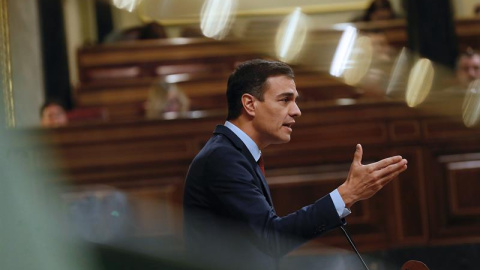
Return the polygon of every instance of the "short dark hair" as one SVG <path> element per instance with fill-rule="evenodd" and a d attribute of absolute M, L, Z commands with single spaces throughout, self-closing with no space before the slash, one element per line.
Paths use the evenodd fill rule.
<path fill-rule="evenodd" d="M 371 15 L 376 11 L 382 9 L 387 9 L 391 11 L 392 12 L 392 16 L 395 17 L 395 15 L 393 9 L 389 0 L 373 0 L 368 7 L 365 12 L 363 18 L 364 21 L 370 21 L 371 19 Z"/>
<path fill-rule="evenodd" d="M 463 53 L 462 51 L 461 56 L 472 57 L 476 55 L 479 55 L 479 53 L 471 47 L 467 47 L 467 48 Z"/>
<path fill-rule="evenodd" d="M 294 73 L 291 67 L 285 63 L 277 61 L 273 61 L 260 59 L 254 59 L 241 63 L 230 76 L 228 80 L 226 93 L 228 106 L 228 113 L 227 120 L 237 119 L 240 115 L 243 107 L 241 99 L 244 94 L 250 94 L 261 101 L 263 101 L 266 82 L 269 77 L 281 75 L 294 79 Z"/>
<path fill-rule="evenodd" d="M 459 67 L 460 60 L 461 60 L 464 58 L 472 58 L 476 56 L 480 56 L 480 54 L 475 50 L 471 47 L 467 47 L 467 48 L 465 51 L 461 52 L 459 56 L 457 58 L 455 65 L 455 69 L 458 69 Z"/>

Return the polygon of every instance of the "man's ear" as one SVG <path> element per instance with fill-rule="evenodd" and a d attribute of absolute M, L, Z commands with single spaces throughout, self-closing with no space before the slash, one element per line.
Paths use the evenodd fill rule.
<path fill-rule="evenodd" d="M 242 103 L 243 107 L 247 114 L 251 116 L 255 116 L 255 110 L 256 106 L 255 104 L 256 100 L 255 97 L 249 94 L 243 94 L 242 97 Z"/>

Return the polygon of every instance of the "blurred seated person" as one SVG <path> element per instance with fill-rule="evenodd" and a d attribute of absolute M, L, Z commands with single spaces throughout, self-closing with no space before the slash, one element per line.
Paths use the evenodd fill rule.
<path fill-rule="evenodd" d="M 460 55 L 457 61 L 456 66 L 456 76 L 461 86 L 465 88 L 473 81 L 480 78 L 480 54 L 471 48 L 468 48 L 465 52 Z"/>
<path fill-rule="evenodd" d="M 149 91 L 148 98 L 145 104 L 145 113 L 146 117 L 150 119 L 155 118 L 166 118 L 167 115 L 173 115 L 177 116 L 187 112 L 189 110 L 190 104 L 188 97 L 180 90 L 179 90 L 175 84 L 170 84 L 163 81 L 159 81 L 152 86 Z"/>
<path fill-rule="evenodd" d="M 140 26 L 133 27 L 118 31 L 114 31 L 107 35 L 103 42 L 108 43 L 124 41 L 138 40 L 155 39 L 166 38 L 167 36 L 165 31 L 162 25 L 161 25 L 156 22 L 153 22 Z"/>
<path fill-rule="evenodd" d="M 362 32 L 363 36 L 368 38 L 372 47 L 372 57 L 365 75 L 357 85 L 357 90 L 363 97 L 383 97 L 386 95 L 386 91 L 390 78 L 390 73 L 392 68 L 394 55 L 394 50 L 390 45 L 384 32 L 376 30 Z"/>
<path fill-rule="evenodd" d="M 453 83 L 448 83 L 450 86 L 444 89 L 439 92 L 440 95 L 456 96 L 462 98 L 464 97 L 467 90 L 469 90 L 469 85 L 474 81 L 480 78 L 480 54 L 471 48 L 469 47 L 465 52 L 461 53 L 457 59 L 454 73 L 455 77 Z"/>
<path fill-rule="evenodd" d="M 474 15 L 478 17 L 480 17 L 480 4 L 477 4 L 474 9 Z"/>
<path fill-rule="evenodd" d="M 457 61 L 456 71 L 458 80 L 463 87 L 467 87 L 471 82 L 477 79 L 480 79 L 480 54 L 471 48 L 468 48 L 465 52 L 461 54 Z"/>
<path fill-rule="evenodd" d="M 54 100 L 48 100 L 42 105 L 40 110 L 41 122 L 41 127 L 53 127 L 66 126 L 68 123 L 68 119 L 67 114 L 65 108 L 61 102 Z"/>
<path fill-rule="evenodd" d="M 364 14 L 359 17 L 353 19 L 353 22 L 362 22 L 377 21 L 394 19 L 397 17 L 395 13 L 389 0 L 373 0 L 367 9 L 364 13 Z"/>

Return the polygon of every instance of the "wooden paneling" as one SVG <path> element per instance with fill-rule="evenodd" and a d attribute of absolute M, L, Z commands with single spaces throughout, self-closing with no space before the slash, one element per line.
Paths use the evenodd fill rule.
<path fill-rule="evenodd" d="M 401 121 L 392 121 L 389 125 L 389 134 L 393 141 L 397 142 L 408 141 L 413 141 L 421 139 L 421 130 L 419 122 L 414 120 L 403 120 Z"/>
<path fill-rule="evenodd" d="M 347 175 L 357 143 L 362 143 L 364 151 L 363 164 L 371 163 L 392 155 L 401 155 L 409 160 L 408 169 L 371 199 L 355 204 L 347 220 L 349 229 L 361 250 L 377 250 L 381 248 L 445 243 L 479 242 L 480 238 L 478 183 L 480 176 L 480 140 L 478 128 L 468 129 L 452 117 L 444 118 L 396 102 L 359 100 L 357 104 L 339 107 L 333 103 L 310 103 L 302 108 L 302 115 L 296 122 L 290 143 L 279 145 L 273 145 L 264 150 L 267 177 L 278 214 L 284 215 L 327 194 L 343 182 Z M 42 140 L 29 150 L 27 155 L 50 161 L 50 168 L 63 173 L 57 180 L 76 188 L 92 185 L 107 185 L 124 191 L 135 200 L 137 234 L 142 236 L 181 235 L 181 213 L 177 212 L 182 199 L 182 185 L 191 161 L 211 135 L 215 125 L 224 123 L 225 112 L 212 112 L 197 118 L 164 120 L 115 122 L 102 124 L 74 125 L 62 128 L 38 131 Z M 314 252 L 327 245 L 348 247 L 340 231 L 334 231 L 303 246 L 299 252 Z M 58 163 L 53 162 L 55 156 L 61 157 Z M 31 135 L 17 131 L 22 137 Z M 13 146 L 21 150 L 23 145 Z"/>
<path fill-rule="evenodd" d="M 436 170 L 431 175 L 436 178 L 428 179 L 431 184 L 432 192 L 427 193 L 431 209 L 430 218 L 434 221 L 430 224 L 432 237 L 435 241 L 442 242 L 451 240 L 478 241 L 480 237 L 477 232 L 479 227 L 480 218 L 480 199 L 478 196 L 478 190 L 480 190 L 480 166 L 480 149 L 478 144 L 470 147 L 466 153 L 464 149 L 456 149 L 450 146 L 437 149 L 436 147 L 431 153 L 431 166 Z"/>
<path fill-rule="evenodd" d="M 20 144 L 16 154 L 53 161 L 58 156 L 58 162 L 49 162 L 49 169 L 64 173 L 56 179 L 77 190 L 92 185 L 107 185 L 127 193 L 135 214 L 135 236 L 181 235 L 181 204 L 183 182 L 191 161 L 211 135 L 216 125 L 225 122 L 225 99 L 226 79 L 237 63 L 246 59 L 268 56 L 270 52 L 266 40 L 250 44 L 236 40 L 218 41 L 202 39 L 166 39 L 162 40 L 96 46 L 80 49 L 78 53 L 81 85 L 77 88 L 76 99 L 80 107 L 98 106 L 106 108 L 112 121 L 104 124 L 74 124 L 67 127 L 33 132 L 41 135 L 41 141 L 25 152 Z M 400 154 L 409 160 L 409 169 L 369 200 L 357 203 L 348 219 L 349 229 L 362 251 L 392 247 L 446 243 L 480 242 L 480 200 L 478 196 L 480 173 L 480 128 L 467 129 L 462 123 L 458 106 L 445 107 L 433 102 L 412 110 L 400 102 L 358 99 L 359 93 L 355 89 L 319 72 L 309 70 L 303 66 L 295 66 L 296 80 L 302 113 L 295 126 L 291 143 L 268 147 L 264 152 L 268 180 L 277 212 L 282 216 L 327 194 L 343 182 L 347 176 L 356 143 L 362 143 L 364 150 L 363 163 L 374 162 L 387 156 Z M 157 77 L 173 75 L 169 78 L 192 99 L 192 109 L 203 110 L 217 108 L 221 111 L 203 112 L 194 117 L 147 121 L 139 118 L 149 88 Z M 340 32 L 325 30 L 311 33 L 305 57 L 322 65 L 329 62 Z M 383 29 L 392 45 L 403 46 L 406 41 L 404 21 L 394 21 L 374 28 Z M 474 43 L 479 41 L 478 19 L 457 21 L 460 44 L 465 41 Z M 338 230 L 304 245 L 303 251 L 318 251 L 325 244 L 347 247 L 345 240 Z M 338 98 L 357 99 L 353 105 L 339 106 L 333 101 Z M 374 27 L 369 23 L 358 27 L 363 31 Z M 41 173 L 47 168 L 32 166 Z"/>
<path fill-rule="evenodd" d="M 137 221 L 133 230 L 134 236 L 141 237 L 169 235 L 181 235 L 182 231 L 181 218 L 182 212 L 181 205 L 178 201 L 179 196 L 182 192 L 182 185 L 169 184 L 164 186 L 156 187 L 150 187 L 136 188 L 127 190 L 132 205 L 133 219 Z"/>
<path fill-rule="evenodd" d="M 329 193 L 343 183 L 347 177 L 353 152 L 349 151 L 344 151 L 349 153 L 344 156 L 345 163 L 335 164 L 329 164 L 325 162 L 321 165 L 313 167 L 305 167 L 291 170 L 283 169 L 268 171 L 267 177 L 277 213 L 281 216 L 297 210 L 306 205 L 310 204 Z M 363 248 L 368 248 L 373 249 L 388 245 L 390 236 L 390 227 L 388 226 L 389 210 L 387 202 L 389 194 L 391 194 L 391 188 L 387 188 L 369 200 L 360 202 L 354 206 L 352 214 L 347 219 L 349 231 L 354 234 L 356 243 Z M 301 252 L 305 252 L 325 247 L 325 245 L 339 245 L 345 247 L 344 242 L 344 236 L 338 231 L 333 231 L 325 235 L 308 243 Z M 269 176 L 272 174 L 278 174 L 281 176 Z M 382 153 L 377 153 L 380 157 Z"/>
<path fill-rule="evenodd" d="M 395 229 L 392 235 L 395 242 L 406 244 L 413 244 L 424 243 L 428 237 L 428 215 L 426 202 L 425 198 L 426 186 L 424 175 L 424 169 L 422 165 L 422 151 L 420 147 L 406 147 L 400 148 L 392 149 L 391 153 L 400 155 L 408 160 L 408 170 L 401 174 L 395 182 L 391 183 L 393 190 L 392 196 L 390 199 L 391 207 L 389 208 L 393 217 L 392 222 Z"/>

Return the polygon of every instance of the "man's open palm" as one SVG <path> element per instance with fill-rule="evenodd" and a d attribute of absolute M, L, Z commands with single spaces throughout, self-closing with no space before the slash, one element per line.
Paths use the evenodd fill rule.
<path fill-rule="evenodd" d="M 362 165 L 363 150 L 361 145 L 357 144 L 353 160 L 346 180 L 338 189 L 341 196 L 344 201 L 347 208 L 351 207 L 355 202 L 370 198 L 403 171 L 407 169 L 407 160 L 402 158 L 401 156 L 395 156 L 383 159 L 377 162 L 366 165 Z"/>

